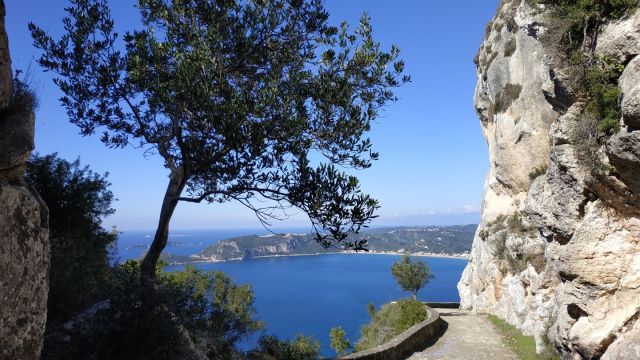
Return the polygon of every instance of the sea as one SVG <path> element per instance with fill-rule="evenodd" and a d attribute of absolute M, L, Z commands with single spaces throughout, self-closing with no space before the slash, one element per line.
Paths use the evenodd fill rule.
<path fill-rule="evenodd" d="M 299 334 L 315 337 L 321 343 L 321 355 L 327 357 L 336 355 L 329 345 L 329 332 L 332 327 L 341 326 L 353 343 L 360 337 L 360 328 L 370 320 L 367 310 L 367 304 L 372 303 L 378 308 L 385 303 L 410 296 L 410 294 L 399 289 L 390 272 L 391 265 L 401 257 L 399 255 L 360 254 L 335 254 L 300 256 L 286 256 L 214 263 L 199 263 L 196 267 L 207 270 L 222 271 L 238 284 L 250 284 L 254 290 L 257 318 L 266 322 L 266 330 L 244 341 L 240 346 L 244 351 L 254 347 L 260 334 L 269 334 L 285 339 L 292 339 Z M 466 259 L 422 257 L 428 264 L 435 277 L 418 294 L 419 300 L 440 302 L 459 301 L 459 295 L 456 286 L 467 263 Z M 252 234 L 263 235 L 268 232 L 263 229 L 225 229 L 221 230 L 190 230 L 176 231 L 169 236 L 169 245 L 165 251 L 179 255 L 191 255 L 220 240 L 232 237 Z M 117 260 L 138 259 L 146 250 L 152 239 L 153 231 L 128 231 L 121 234 L 117 248 Z M 180 269 L 184 266 L 168 266 L 169 271 Z M 289 229 L 285 232 L 300 232 L 300 229 Z"/>

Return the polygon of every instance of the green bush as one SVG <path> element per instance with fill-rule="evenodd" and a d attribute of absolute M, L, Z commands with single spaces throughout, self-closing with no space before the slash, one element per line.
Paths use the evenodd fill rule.
<path fill-rule="evenodd" d="M 380 310 L 374 313 L 369 324 L 362 326 L 361 331 L 361 337 L 355 346 L 355 351 L 363 351 L 385 343 L 392 339 L 415 324 L 426 320 L 427 314 L 424 304 L 414 299 L 403 299 L 396 303 L 391 303 L 383 305 Z"/>
<path fill-rule="evenodd" d="M 218 271 L 210 272 L 200 270 L 188 265 L 183 271 L 167 272 L 161 271 L 158 276 L 158 288 L 160 297 L 170 310 L 191 333 L 199 334 L 200 340 L 205 339 L 209 344 L 209 352 L 218 353 L 224 353 L 230 351 L 236 343 L 253 333 L 264 328 L 264 323 L 253 319 L 256 313 L 253 305 L 255 298 L 250 285 L 237 285 L 227 276 L 223 273 Z"/>
<path fill-rule="evenodd" d="M 620 109 L 620 91 L 618 87 L 618 78 L 624 69 L 624 65 L 611 60 L 594 57 L 595 44 L 594 40 L 602 26 L 609 21 L 619 18 L 638 8 L 638 0 L 539 0 L 535 2 L 549 5 L 548 31 L 542 39 L 556 49 L 556 53 L 569 66 L 567 70 L 570 79 L 574 79 L 570 85 L 578 98 L 587 99 L 582 120 L 591 125 L 602 135 L 610 135 L 619 131 Z M 578 136 L 576 142 L 581 162 L 586 165 L 595 173 L 602 171 L 603 164 L 593 155 L 602 142 L 598 138 L 592 139 L 588 136 Z M 588 130 L 582 133 L 589 134 L 592 132 Z M 580 144 L 581 140 L 588 143 Z M 589 120 L 595 118 L 595 123 Z"/>
<path fill-rule="evenodd" d="M 599 128 L 600 131 L 606 134 L 610 134 L 617 133 L 620 129 L 619 119 L 609 118 L 605 118 L 598 124 Z"/>
<path fill-rule="evenodd" d="M 399 317 L 400 307 L 395 303 L 390 303 L 382 306 L 371 319 L 370 323 L 361 327 L 361 337 L 355 345 L 355 351 L 357 352 L 372 348 L 390 340 L 397 335 L 395 332 L 395 323 Z"/>
<path fill-rule="evenodd" d="M 201 271 L 189 266 L 182 271 L 166 272 L 158 267 L 157 293 L 152 303 L 144 302 L 139 287 L 140 263 L 135 261 L 128 261 L 113 268 L 113 281 L 109 290 L 109 305 L 94 315 L 84 329 L 74 334 L 67 340 L 52 344 L 45 352 L 47 359 L 145 359 L 164 360 L 183 359 L 193 350 L 194 344 L 205 353 L 209 359 L 232 359 L 236 343 L 264 327 L 263 323 L 253 319 L 255 313 L 253 292 L 250 287 L 235 285 L 224 273 Z"/>
<path fill-rule="evenodd" d="M 28 79 L 21 78 L 21 71 L 16 71 L 13 78 L 11 96 L 8 103 L 0 111 L 0 117 L 4 118 L 18 113 L 34 111 L 38 105 L 38 100 L 36 95 L 29 83 Z"/>
<path fill-rule="evenodd" d="M 335 327 L 330 330 L 330 344 L 331 348 L 335 351 L 337 355 L 343 355 L 347 354 L 349 349 L 352 347 L 350 341 L 346 337 L 346 333 L 342 327 Z"/>
<path fill-rule="evenodd" d="M 414 325 L 423 321 L 427 318 L 427 311 L 424 304 L 418 301 L 406 299 L 398 302 L 400 309 L 399 317 L 396 323 L 395 330 L 398 334 L 400 334 Z"/>
<path fill-rule="evenodd" d="M 96 174 L 87 167 L 81 166 L 79 160 L 71 162 L 58 158 L 56 154 L 42 156 L 35 153 L 27 164 L 25 179 L 39 194 L 49 209 L 49 228 L 51 267 L 49 277 L 49 294 L 47 306 L 47 324 L 48 328 L 68 320 L 72 316 L 106 297 L 106 289 L 111 275 L 109 253 L 115 246 L 117 233 L 104 230 L 101 226 L 101 220 L 115 212 L 111 207 L 113 196 L 105 175 Z M 18 89 L 14 84 L 14 91 L 24 91 Z"/>
<path fill-rule="evenodd" d="M 235 351 L 235 344 L 263 327 L 263 323 L 255 320 L 254 295 L 250 286 L 237 286 L 222 272 L 208 272 L 186 267 L 183 271 L 165 272 L 162 265 L 158 268 L 156 297 L 151 301 L 143 301 L 139 288 L 140 264 L 134 260 L 114 266 L 110 255 L 118 234 L 101 229 L 101 220 L 114 212 L 111 206 L 113 198 L 105 175 L 96 174 L 76 161 L 71 163 L 52 155 L 42 156 L 35 154 L 27 165 L 26 181 L 37 190 L 49 208 L 49 219 L 51 247 L 51 263 L 47 321 L 43 355 L 44 359 L 105 359 L 182 359 L 196 342 L 210 359 L 229 359 Z M 70 330 L 61 325 L 70 319 L 78 325 Z M 91 315 L 84 310 L 98 303 L 100 309 Z"/>
<path fill-rule="evenodd" d="M 518 213 L 514 213 L 508 218 L 507 223 L 507 227 L 511 233 L 523 235 L 530 231 L 530 228 L 527 226 L 525 224 Z"/>
<path fill-rule="evenodd" d="M 274 336 L 262 336 L 258 342 L 258 348 L 249 355 L 253 359 L 266 359 L 265 354 L 272 359 L 283 360 L 314 360 L 319 358 L 320 343 L 312 337 L 302 335 L 298 335 L 293 341 L 281 340 Z"/>
<path fill-rule="evenodd" d="M 532 182 L 537 178 L 540 176 L 544 175 L 547 171 L 547 166 L 545 165 L 542 166 L 534 168 L 534 170 L 529 173 L 529 177 Z"/>
<path fill-rule="evenodd" d="M 589 99 L 584 111 L 600 120 L 598 126 L 601 132 L 609 135 L 619 130 L 619 121 L 622 115 L 620 102 L 621 94 L 618 84 L 618 79 L 624 70 L 624 65 L 618 63 L 612 60 L 605 58 L 593 60 L 593 64 L 586 70 L 585 87 L 585 91 L 588 95 Z"/>
<path fill-rule="evenodd" d="M 590 37 L 594 32 L 598 30 L 598 26 L 607 21 L 621 17 L 639 6 L 637 0 L 537 0 L 536 3 L 544 4 L 551 7 L 553 24 L 551 27 L 552 37 L 559 44 L 556 44 L 570 52 L 574 50 L 579 49 L 584 45 L 584 36 L 586 32 Z"/>

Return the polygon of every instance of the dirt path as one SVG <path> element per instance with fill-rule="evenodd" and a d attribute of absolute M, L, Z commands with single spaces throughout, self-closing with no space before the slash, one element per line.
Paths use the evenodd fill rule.
<path fill-rule="evenodd" d="M 474 360 L 478 359 L 497 360 L 518 360 L 517 356 L 510 350 L 497 330 L 492 325 L 486 316 L 472 313 L 467 311 L 454 309 L 436 309 L 448 326 L 444 334 L 431 346 L 421 352 L 414 353 L 408 360 L 444 359 L 459 360 Z"/>

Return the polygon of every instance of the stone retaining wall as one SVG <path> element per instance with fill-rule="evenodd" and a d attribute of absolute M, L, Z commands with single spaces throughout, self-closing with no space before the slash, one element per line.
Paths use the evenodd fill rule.
<path fill-rule="evenodd" d="M 424 349 L 426 344 L 430 343 L 440 333 L 443 322 L 437 311 L 431 308 L 427 307 L 428 317 L 426 320 L 413 326 L 387 343 L 378 346 L 371 349 L 355 353 L 340 358 L 338 359 L 361 360 L 398 360 L 405 359 L 413 353 Z"/>

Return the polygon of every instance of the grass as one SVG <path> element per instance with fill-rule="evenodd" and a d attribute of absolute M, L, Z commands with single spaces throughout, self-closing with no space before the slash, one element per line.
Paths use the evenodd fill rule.
<path fill-rule="evenodd" d="M 38 105 L 38 99 L 30 84 L 26 80 L 20 79 L 21 71 L 17 71 L 13 79 L 11 99 L 10 97 L 9 102 L 3 109 L 0 109 L 0 117 L 6 117 L 11 116 L 17 113 L 30 112 L 35 110 Z"/>
<path fill-rule="evenodd" d="M 560 359 L 557 355 L 550 353 L 553 351 L 546 351 L 541 354 L 536 354 L 536 348 L 535 341 L 533 336 L 524 336 L 521 331 L 494 315 L 488 315 L 491 322 L 499 331 L 507 343 L 507 344 L 518 357 L 521 360 L 537 360 L 542 359 L 547 360 Z"/>
<path fill-rule="evenodd" d="M 521 360 L 534 360 L 538 359 L 536 352 L 535 340 L 533 336 L 525 336 L 516 328 L 494 315 L 488 315 L 489 318 L 492 323 L 499 331 L 506 341 L 508 345 Z"/>

